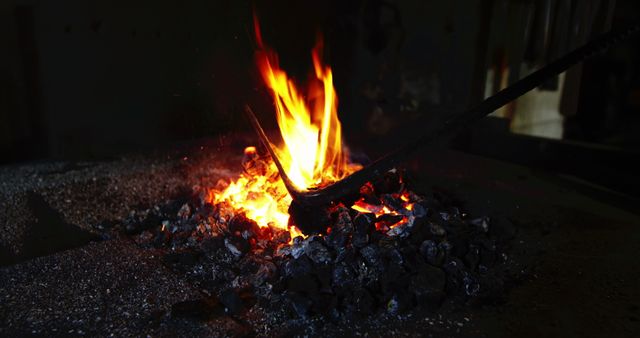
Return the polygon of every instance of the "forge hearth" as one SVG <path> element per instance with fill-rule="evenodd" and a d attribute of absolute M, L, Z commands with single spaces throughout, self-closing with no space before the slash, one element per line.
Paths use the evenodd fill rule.
<path fill-rule="evenodd" d="M 405 175 L 393 170 L 379 180 L 363 186 L 361 193 L 349 205 L 338 201 L 322 211 L 325 215 L 310 215 L 324 221 L 325 231 L 311 236 L 298 235 L 292 238 L 288 230 L 272 226 L 261 226 L 240 210 L 226 203 L 212 204 L 207 198 L 210 194 L 198 187 L 191 196 L 134 213 L 123 222 L 120 229 L 134 234 L 134 239 L 141 247 L 157 251 L 171 267 L 181 270 L 190 270 L 197 266 L 216 267 L 212 274 L 208 269 L 195 269 L 189 273 L 198 284 L 214 286 L 211 290 L 234 315 L 242 315 L 249 307 L 247 303 L 258 303 L 263 311 L 287 318 L 309 319 L 315 317 L 347 322 L 356 316 L 398 315 L 416 307 L 435 311 L 447 300 L 461 306 L 469 302 L 497 302 L 504 294 L 504 283 L 519 277 L 510 275 L 507 267 L 512 267 L 504 250 L 513 236 L 513 227 L 508 220 L 467 215 L 445 195 L 423 196 L 411 191 Z M 310 218 L 300 215 L 297 219 L 303 221 Z M 290 225 L 304 227 L 299 222 Z"/>
<path fill-rule="evenodd" d="M 447 196 L 440 193 L 425 197 L 412 191 L 406 175 L 394 169 L 378 180 L 367 184 L 360 189 L 360 195 L 348 201 L 338 201 L 309 215 L 302 209 L 288 222 L 291 227 L 310 228 L 299 222 L 314 221 L 325 226 L 320 233 L 307 236 L 293 233 L 274 224 L 261 226 L 247 216 L 242 205 L 212 202 L 208 188 L 196 187 L 191 196 L 132 213 L 116 230 L 130 233 L 141 247 L 157 251 L 173 269 L 189 270 L 196 266 L 215 266 L 213 273 L 207 269 L 196 269 L 189 274 L 200 285 L 215 286 L 211 290 L 234 315 L 242 315 L 249 307 L 247 303 L 258 303 L 263 311 L 292 319 L 321 318 L 347 322 L 356 316 L 398 315 L 416 307 L 434 311 L 444 302 L 452 302 L 460 306 L 469 302 L 497 302 L 505 294 L 504 283 L 519 277 L 508 274 L 509 260 L 504 250 L 513 236 L 513 227 L 508 220 L 468 215 Z M 242 162 L 249 180 L 251 175 L 264 175 L 266 169 L 250 171 L 245 168 L 265 168 L 272 164 L 266 159 L 256 156 L 254 148 L 249 148 Z M 252 197 L 261 200 L 264 196 L 256 195 Z M 251 195 L 247 195 L 247 203 L 251 203 Z"/>
<path fill-rule="evenodd" d="M 391 225 L 398 223 L 397 215 L 380 217 L 355 210 L 349 205 L 336 206 L 328 215 L 333 225 L 328 233 L 290 239 L 289 231 L 261 227 L 240 214 L 230 218 L 223 228 L 201 220 L 216 218 L 217 206 L 203 201 L 197 187 L 214 186 L 221 177 L 236 177 L 242 162 L 242 149 L 207 145 L 158 153 L 156 157 L 136 157 L 108 163 L 56 164 L 4 170 L 2 206 L 5 220 L 2 239 L 4 265 L 0 270 L 1 326 L 2 334 L 84 334 L 153 335 L 182 333 L 195 335 L 290 334 L 330 335 L 384 332 L 403 335 L 427 334 L 452 336 L 507 335 L 535 332 L 566 332 L 548 316 L 551 312 L 571 323 L 608 315 L 633 316 L 634 279 L 638 271 L 635 259 L 638 247 L 631 233 L 634 222 L 619 219 L 623 211 L 594 215 L 594 199 L 551 183 L 550 178 L 534 175 L 526 169 L 456 153 L 438 153 L 439 163 L 408 163 L 404 190 L 412 191 L 427 214 L 417 218 L 407 237 L 376 228 L 376 223 Z M 48 225 L 85 234 L 67 242 L 38 231 Z M 50 236 L 40 242 L 58 242 L 37 252 L 25 244 L 36 236 Z M 605 329 L 623 336 L 635 327 L 629 319 L 619 327 Z M 613 244 L 619 254 L 614 265 L 600 243 Z M 605 334 L 599 326 L 584 324 L 593 335 Z M 37 214 L 51 216 L 35 228 Z M 384 204 L 383 192 L 373 195 Z M 253 141 L 238 142 L 243 146 Z"/>

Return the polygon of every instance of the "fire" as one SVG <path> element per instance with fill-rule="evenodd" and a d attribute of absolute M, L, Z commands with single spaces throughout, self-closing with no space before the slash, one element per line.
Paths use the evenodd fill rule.
<path fill-rule="evenodd" d="M 287 209 L 292 200 L 278 174 L 275 164 L 271 161 L 259 161 L 255 147 L 247 147 L 244 152 L 245 162 L 254 167 L 247 168 L 245 164 L 245 170 L 236 181 L 232 181 L 225 187 L 225 183 L 221 181 L 222 187 L 218 189 L 213 189 L 209 191 L 208 201 L 214 205 L 218 204 L 227 206 L 238 212 L 244 212 L 248 218 L 252 219 L 261 227 L 269 226 L 281 229 L 288 229 L 289 215 Z"/>
<path fill-rule="evenodd" d="M 337 112 L 338 99 L 333 84 L 332 69 L 322 63 L 322 44 L 321 39 L 312 52 L 314 75 L 307 92 L 300 90 L 284 71 L 279 68 L 277 54 L 264 45 L 258 24 L 257 18 L 254 23 L 258 48 L 256 55 L 257 64 L 267 87 L 271 90 L 275 105 L 277 121 L 284 144 L 274 148 L 288 175 L 297 188 L 304 189 L 325 185 L 339 180 L 361 167 L 348 162 L 348 153 L 342 144 L 341 127 Z M 245 152 L 245 170 L 237 180 L 223 183 L 218 187 L 209 191 L 207 202 L 227 208 L 236 213 L 243 213 L 262 227 L 270 227 L 289 231 L 291 238 L 304 235 L 294 226 L 290 226 L 288 208 L 292 200 L 279 176 L 274 161 L 259 159 L 255 147 L 246 147 Z"/>
<path fill-rule="evenodd" d="M 274 100 L 277 120 L 282 138 L 283 144 L 274 148 L 288 176 L 297 188 L 302 190 L 329 184 L 339 180 L 359 169 L 360 166 L 349 163 L 347 150 L 342 144 L 341 125 L 337 115 L 338 98 L 334 87 L 331 68 L 322 64 L 323 44 L 320 38 L 311 53 L 313 63 L 314 75 L 310 82 L 309 91 L 301 91 L 294 82 L 279 66 L 278 55 L 264 45 L 257 17 L 253 17 L 258 48 L 256 58 L 259 70 L 265 83 L 270 90 Z"/>

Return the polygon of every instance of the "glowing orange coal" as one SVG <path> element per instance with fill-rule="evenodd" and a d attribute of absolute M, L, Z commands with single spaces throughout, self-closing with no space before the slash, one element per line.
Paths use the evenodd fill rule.
<path fill-rule="evenodd" d="M 207 201 L 223 209 L 226 214 L 233 215 L 243 213 L 250 219 L 254 220 L 260 227 L 269 227 L 282 230 L 288 230 L 292 239 L 303 234 L 294 226 L 289 226 L 289 220 L 288 207 L 292 200 L 281 179 L 274 163 L 268 159 L 260 159 L 254 147 L 247 147 L 244 152 L 244 159 L 243 163 L 245 171 L 241 173 L 238 179 L 230 182 L 220 181 L 216 188 L 209 190 Z"/>
<path fill-rule="evenodd" d="M 287 229 L 289 217 L 287 210 L 292 200 L 278 174 L 275 164 L 270 162 L 259 162 L 263 167 L 258 172 L 250 170 L 243 172 L 237 180 L 231 182 L 225 187 L 224 183 L 220 183 L 222 189 L 209 191 L 209 198 L 210 203 L 228 206 L 237 211 L 245 213 L 247 217 L 255 221 L 260 227 L 273 226 L 282 229 Z M 245 158 L 254 159 L 257 155 L 255 147 L 246 147 L 245 152 Z"/>
<path fill-rule="evenodd" d="M 376 205 L 367 203 L 363 197 L 354 203 L 351 208 L 361 213 L 371 213 L 378 217 L 383 215 L 402 216 L 402 218 L 396 223 L 388 225 L 388 226 L 383 223 L 385 222 L 376 222 L 376 230 L 387 230 L 406 223 L 408 222 L 408 218 L 406 214 L 404 214 L 402 210 L 393 210 L 388 207 L 384 205 Z M 409 197 L 405 194 L 401 194 L 399 197 L 404 203 L 401 207 L 408 211 L 412 211 L 414 207 L 414 203 L 410 203 Z"/>

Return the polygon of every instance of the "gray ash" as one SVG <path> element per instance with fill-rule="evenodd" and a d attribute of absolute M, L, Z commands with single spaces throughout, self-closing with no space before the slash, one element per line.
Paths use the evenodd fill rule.
<path fill-rule="evenodd" d="M 123 223 L 121 230 L 132 236 L 138 245 L 159 254 L 167 266 L 182 274 L 220 304 L 226 313 L 236 317 L 251 318 L 257 313 L 272 314 L 273 318 L 296 320 L 315 320 L 319 318 L 341 321 L 364 317 L 397 315 L 415 308 L 437 311 L 444 302 L 460 305 L 483 302 L 496 302 L 502 299 L 508 272 L 504 263 L 507 258 L 505 251 L 511 238 L 508 220 L 495 220 L 485 215 L 468 216 L 450 197 L 439 193 L 429 197 L 409 191 L 399 174 L 392 172 L 378 182 L 364 186 L 355 201 L 334 204 L 323 211 L 330 224 L 324 233 L 291 239 L 289 232 L 269 227 L 263 228 L 241 213 L 236 214 L 228 205 L 214 205 L 207 203 L 198 188 L 189 196 L 164 203 L 147 210 L 132 212 Z M 176 317 L 191 313 L 205 317 L 213 301 L 207 299 L 200 302 L 176 305 Z M 201 310 L 193 309 L 196 304 L 204 304 Z"/>

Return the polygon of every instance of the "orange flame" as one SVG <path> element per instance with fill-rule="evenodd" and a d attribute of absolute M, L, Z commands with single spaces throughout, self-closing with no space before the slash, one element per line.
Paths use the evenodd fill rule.
<path fill-rule="evenodd" d="M 253 220 L 261 227 L 272 226 L 281 229 L 287 229 L 289 220 L 288 207 L 292 200 L 284 185 L 277 175 L 277 170 L 273 162 L 268 162 L 265 174 L 257 175 L 253 175 L 249 173 L 242 173 L 239 178 L 221 189 L 214 189 L 209 191 L 208 201 L 214 204 L 224 204 L 229 206 L 233 210 L 245 213 L 247 217 Z M 247 147 L 245 150 L 245 156 L 255 154 L 255 147 Z"/>
<path fill-rule="evenodd" d="M 322 64 L 322 43 L 320 39 L 312 53 L 314 74 L 309 91 L 303 93 L 279 66 L 277 54 L 264 45 L 257 18 L 254 17 L 255 30 L 258 49 L 256 53 L 257 64 L 265 83 L 272 93 L 276 109 L 276 115 L 283 141 L 282 145 L 274 147 L 277 155 L 292 182 L 301 190 L 333 183 L 362 167 L 348 162 L 348 155 L 341 142 L 341 126 L 337 113 L 337 96 L 334 88 L 331 68 Z M 270 227 L 289 231 L 291 238 L 304 235 L 294 226 L 289 225 L 288 208 L 292 200 L 279 176 L 275 165 L 271 160 L 259 160 L 255 147 L 246 147 L 245 152 L 245 159 L 249 158 L 252 165 L 258 165 L 259 169 L 246 171 L 237 179 L 209 191 L 207 201 L 220 206 L 232 214 L 243 213 L 262 227 Z"/>
<path fill-rule="evenodd" d="M 244 213 L 246 217 L 255 221 L 261 228 L 268 227 L 288 231 L 292 242 L 293 238 L 299 236 L 306 237 L 299 229 L 289 224 L 288 208 L 292 199 L 279 176 L 276 166 L 272 161 L 259 161 L 265 165 L 264 172 L 260 174 L 243 172 L 237 180 L 229 182 L 219 181 L 220 186 L 208 191 L 207 201 L 222 208 L 232 215 L 239 213 Z M 245 158 L 251 158 L 255 161 L 258 157 L 255 146 L 245 148 Z"/>
<path fill-rule="evenodd" d="M 347 150 L 342 146 L 341 126 L 337 112 L 338 99 L 334 88 L 331 68 L 322 64 L 323 43 L 320 38 L 312 52 L 315 79 L 311 81 L 309 90 L 302 94 L 295 84 L 279 66 L 277 54 L 264 45 L 257 17 L 254 16 L 254 22 L 257 45 L 256 60 L 264 82 L 271 91 L 275 104 L 277 120 L 283 141 L 282 146 L 275 146 L 276 153 L 292 183 L 298 188 L 302 190 L 329 184 L 339 180 L 360 168 L 360 166 L 349 164 Z"/>

